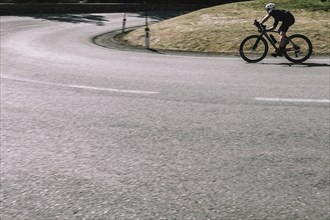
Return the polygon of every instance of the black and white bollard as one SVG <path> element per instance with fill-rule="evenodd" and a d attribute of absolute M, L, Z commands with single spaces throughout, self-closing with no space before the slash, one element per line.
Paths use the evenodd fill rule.
<path fill-rule="evenodd" d="M 148 26 L 148 17 L 147 2 L 145 2 L 145 45 L 146 49 L 150 49 L 150 30 Z"/>
<path fill-rule="evenodd" d="M 146 45 L 146 49 L 150 49 L 150 31 L 148 23 L 148 13 L 146 9 L 145 13 L 145 17 L 146 27 L 144 30 L 145 30 L 145 34 L 146 42 L 145 41 Z"/>
<path fill-rule="evenodd" d="M 125 32 L 126 24 L 126 13 L 125 11 L 123 18 L 122 32 L 123 34 Z"/>

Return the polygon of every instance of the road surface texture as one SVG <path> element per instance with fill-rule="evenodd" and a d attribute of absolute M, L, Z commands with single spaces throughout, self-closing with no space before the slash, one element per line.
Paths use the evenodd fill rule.
<path fill-rule="evenodd" d="M 121 29 L 123 14 L 87 14 L 81 15 L 51 15 L 24 17 L 1 17 L 1 220 L 71 220 L 75 219 L 102 220 L 206 219 L 225 220 L 329 220 L 329 185 L 329 59 L 314 57 L 303 65 L 293 65 L 284 59 L 267 59 L 257 64 L 248 64 L 238 57 L 170 55 L 147 51 L 141 52 L 110 49 L 94 45 L 92 39 L 98 34 Z M 126 26 L 136 26 L 144 23 L 144 18 L 137 14 L 129 14 Z"/>

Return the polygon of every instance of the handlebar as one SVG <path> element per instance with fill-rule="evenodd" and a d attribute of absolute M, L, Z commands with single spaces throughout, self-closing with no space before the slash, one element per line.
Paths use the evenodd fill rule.
<path fill-rule="evenodd" d="M 254 26 L 256 26 L 257 27 L 259 32 L 261 33 L 266 32 L 266 25 L 264 25 L 260 23 L 256 20 L 254 22 Z"/>

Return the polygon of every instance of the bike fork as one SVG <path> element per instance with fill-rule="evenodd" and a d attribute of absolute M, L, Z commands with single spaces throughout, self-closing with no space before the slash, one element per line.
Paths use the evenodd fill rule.
<path fill-rule="evenodd" d="M 255 43 L 252 48 L 254 50 L 256 50 L 260 41 L 262 37 L 262 35 L 258 37 Z"/>

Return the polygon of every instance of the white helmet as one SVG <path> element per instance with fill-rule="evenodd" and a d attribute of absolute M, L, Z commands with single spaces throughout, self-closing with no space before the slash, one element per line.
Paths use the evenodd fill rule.
<path fill-rule="evenodd" d="M 273 3 L 268 3 L 265 7 L 266 10 L 268 11 L 274 9 L 275 9 L 275 4 Z"/>

